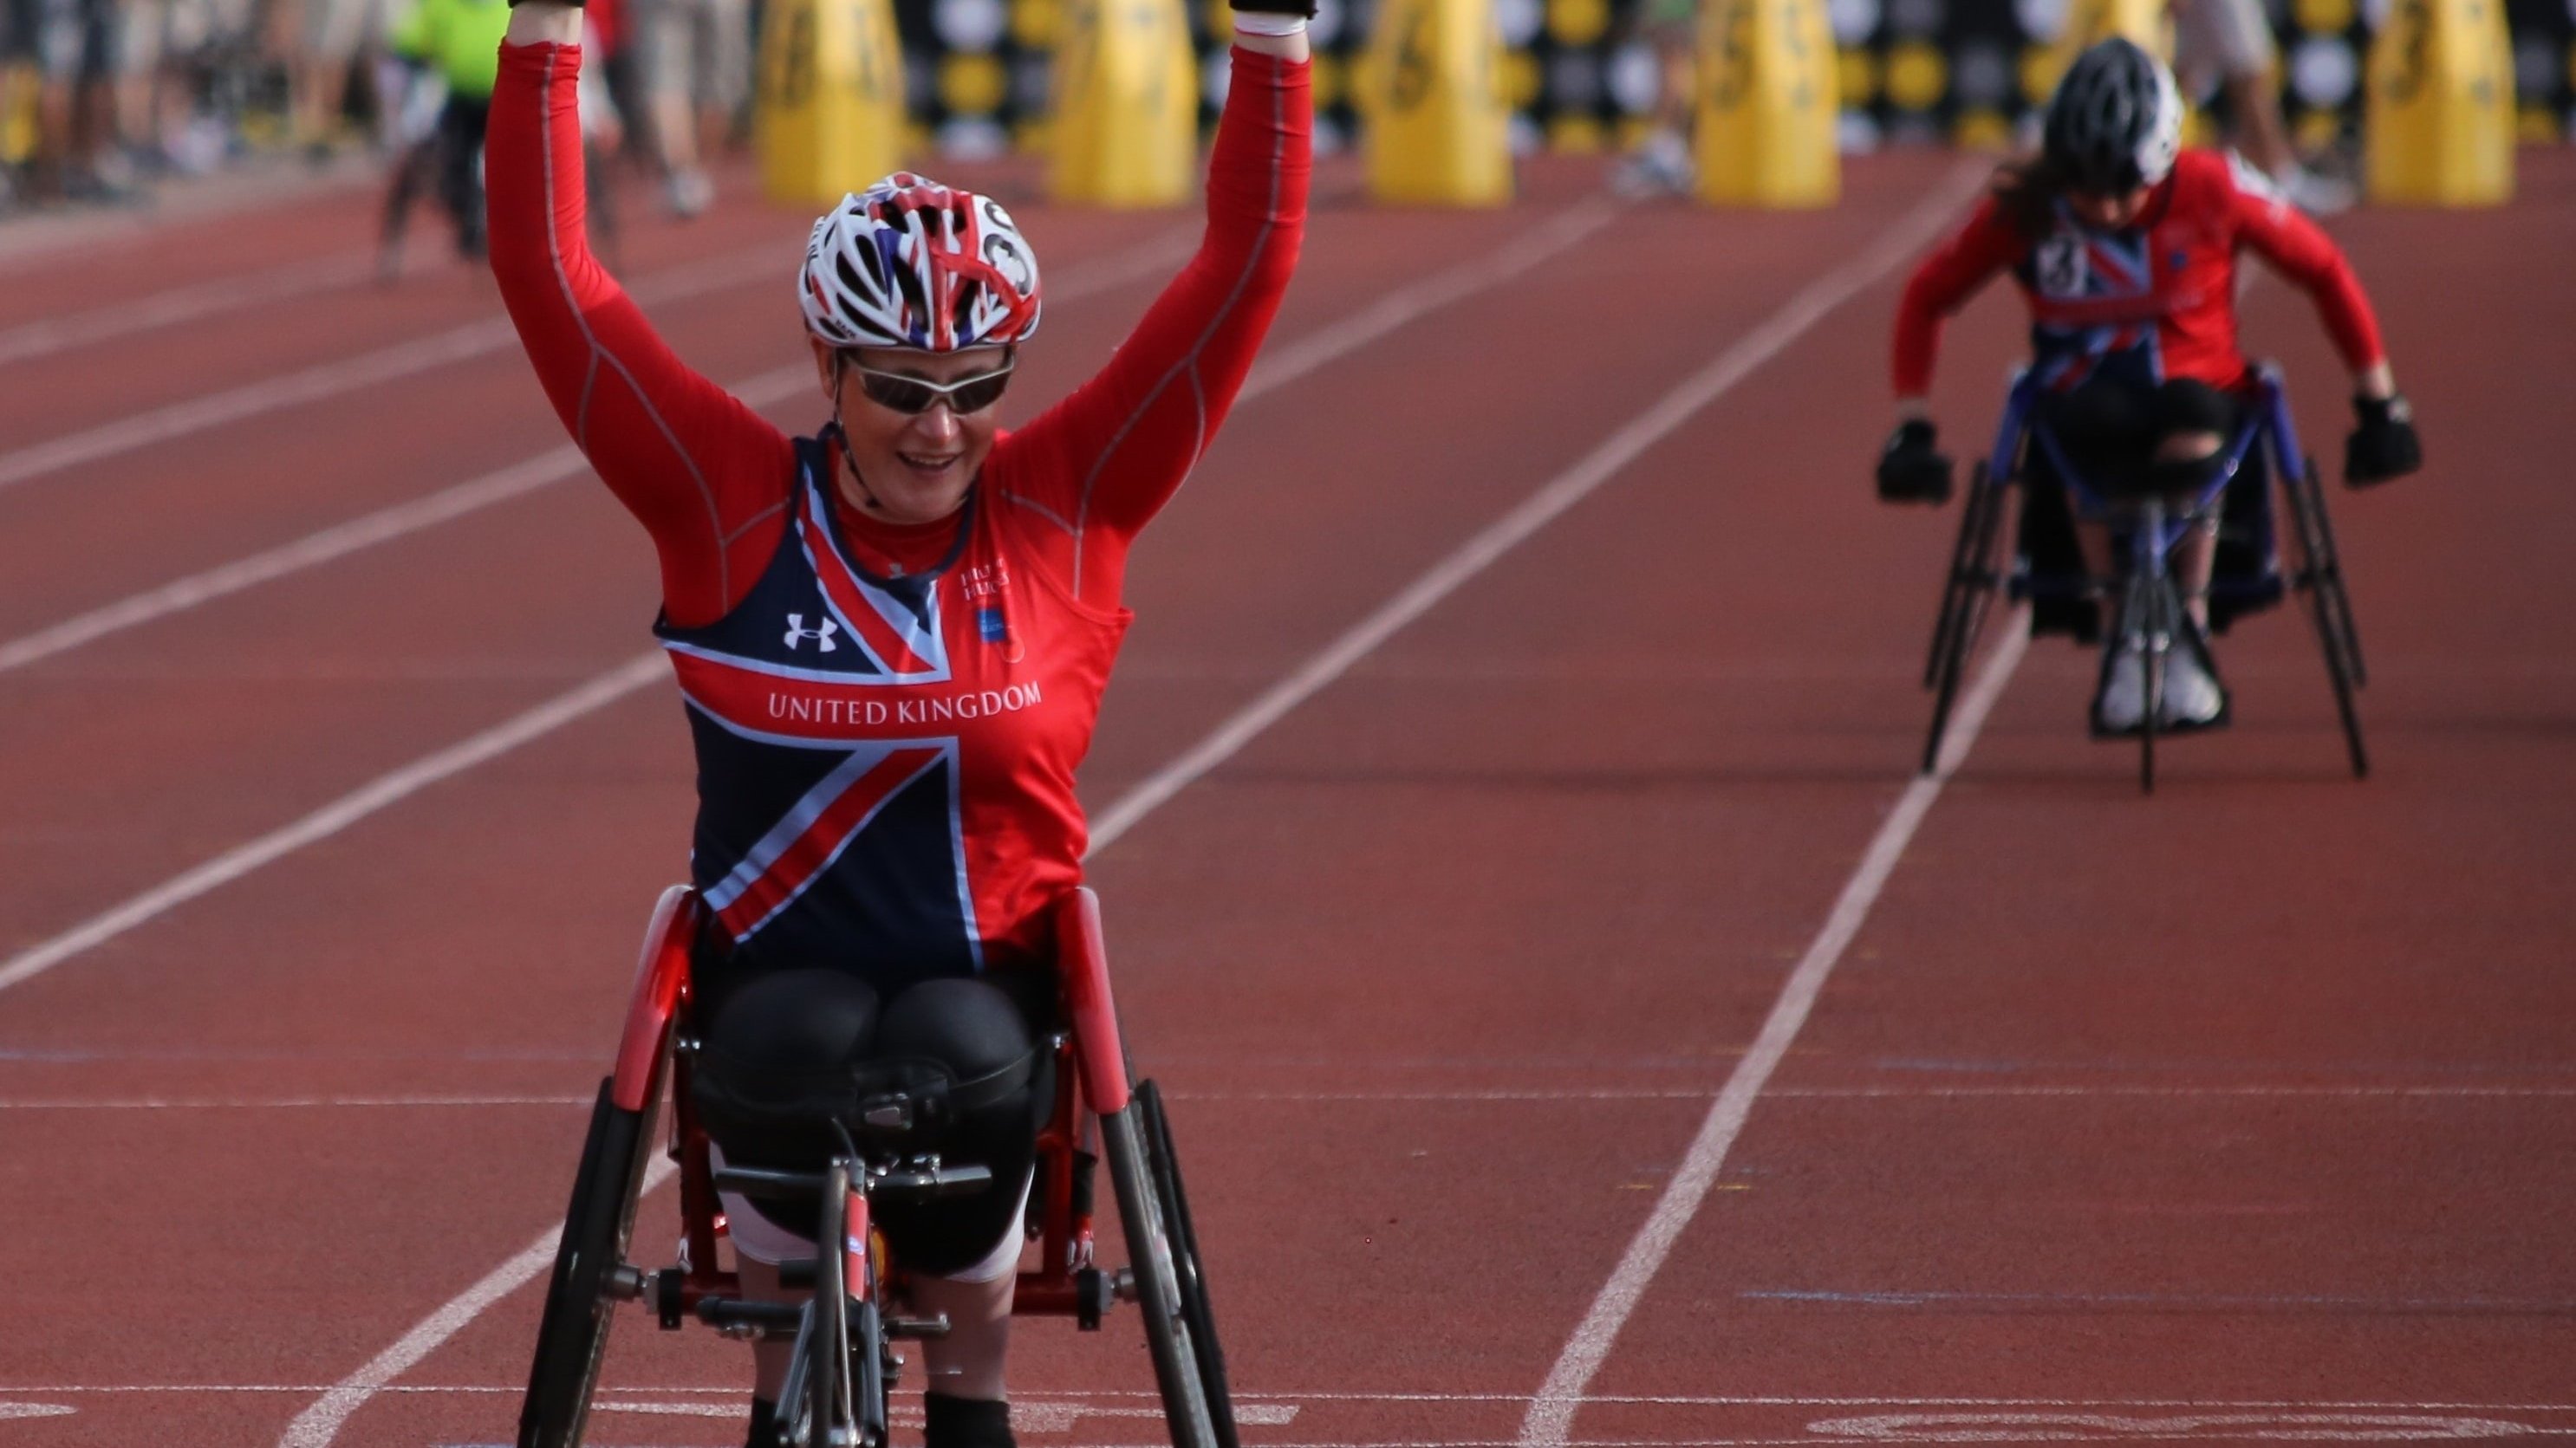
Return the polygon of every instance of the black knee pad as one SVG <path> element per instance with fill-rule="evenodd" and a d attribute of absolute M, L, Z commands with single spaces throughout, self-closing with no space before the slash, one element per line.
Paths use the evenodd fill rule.
<path fill-rule="evenodd" d="M 731 1164 L 780 1170 L 820 1171 L 839 1147 L 832 1122 L 850 1099 L 855 1068 L 866 1058 L 878 1029 L 880 1009 L 877 992 L 845 972 L 803 968 L 762 974 L 725 992 L 706 1019 L 694 1064 L 691 1093 L 700 1123 Z M 811 1215 L 814 1205 L 754 1198 L 765 1214 L 793 1227 Z"/>
<path fill-rule="evenodd" d="M 2239 421 L 2239 406 L 2230 395 L 2197 379 L 2170 379 L 2160 386 L 2154 402 L 2155 429 L 2159 437 L 2182 432 L 2209 432 L 2226 439 L 2234 433 Z"/>
<path fill-rule="evenodd" d="M 932 1276 L 959 1272 L 980 1261 L 1017 1226 L 1021 1190 L 1034 1160 L 1036 1135 L 1053 1100 L 1053 1060 L 1014 997 L 985 979 L 942 978 L 915 984 L 887 1005 L 877 1032 L 876 1064 L 906 1079 L 919 1079 L 929 1067 L 945 1077 L 945 1095 L 921 1141 L 950 1165 L 980 1164 L 992 1171 L 992 1184 L 979 1192 L 927 1202 L 883 1201 L 875 1210 L 899 1263 Z"/>

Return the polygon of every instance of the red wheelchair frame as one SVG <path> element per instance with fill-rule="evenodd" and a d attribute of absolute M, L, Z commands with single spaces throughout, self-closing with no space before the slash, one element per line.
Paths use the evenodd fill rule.
<path fill-rule="evenodd" d="M 616 1303 L 641 1300 L 668 1330 L 695 1318 L 737 1337 L 781 1335 L 804 1309 L 743 1300 L 738 1274 L 721 1269 L 718 1245 L 726 1230 L 708 1138 L 697 1122 L 689 1090 L 691 970 L 702 917 L 694 890 L 677 885 L 664 892 L 652 917 L 612 1077 L 603 1081 L 560 1243 L 520 1426 L 519 1448 L 578 1448 Z M 1085 887 L 1061 896 L 1052 909 L 1063 1028 L 1055 1037 L 1057 1096 L 1038 1145 L 1032 1194 L 1039 1265 L 1020 1273 L 1012 1302 L 1015 1316 L 1070 1316 L 1090 1331 L 1119 1300 L 1144 1305 L 1148 1342 L 1176 1448 L 1238 1448 L 1224 1369 L 1161 1095 L 1151 1081 L 1133 1083 L 1111 993 L 1097 897 Z M 666 1095 L 672 1111 L 666 1153 L 677 1165 L 681 1226 L 678 1264 L 649 1272 L 626 1262 L 654 1124 Z M 1129 1249 L 1129 1267 L 1112 1271 L 1095 1265 L 1090 1169 L 1106 1156 Z M 929 1325 L 890 1318 L 883 1337 L 926 1336 Z M 871 1373 L 874 1347 L 853 1347 Z M 846 1290 L 855 1302 L 867 1295 L 854 1279 Z"/>

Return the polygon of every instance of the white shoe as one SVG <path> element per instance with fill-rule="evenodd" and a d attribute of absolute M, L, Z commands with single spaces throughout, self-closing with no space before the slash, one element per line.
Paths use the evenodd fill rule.
<path fill-rule="evenodd" d="M 1685 195 L 1691 191 L 1696 178 L 1688 143 L 1678 134 L 1664 129 L 1651 133 L 1634 153 L 1623 159 L 1610 180 L 1614 193 L 1624 196 Z"/>
<path fill-rule="evenodd" d="M 2134 648 L 2124 648 L 2114 659 L 2094 708 L 2096 727 L 2105 732 L 2117 734 L 2138 730 L 2144 717 L 2144 660 L 2142 652 Z"/>
<path fill-rule="evenodd" d="M 672 215 L 681 219 L 693 218 L 705 212 L 714 201 L 714 187 L 705 172 L 692 169 L 673 173 L 666 186 L 666 200 Z"/>
<path fill-rule="evenodd" d="M 2358 201 L 2358 189 L 2353 183 L 2301 168 L 2295 168 L 2279 179 L 2285 194 L 2294 205 L 2313 216 L 2334 215 L 2350 209 Z"/>
<path fill-rule="evenodd" d="M 2217 721 L 2224 707 L 2224 694 L 2217 681 L 2202 664 L 2197 653 L 2189 647 L 2177 647 L 2168 654 L 2159 713 L 2160 722 L 2167 727 L 2205 726 Z"/>

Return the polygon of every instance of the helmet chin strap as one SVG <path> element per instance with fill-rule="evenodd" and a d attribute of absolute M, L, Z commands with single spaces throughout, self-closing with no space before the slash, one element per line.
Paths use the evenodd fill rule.
<path fill-rule="evenodd" d="M 869 487 L 857 466 L 854 452 L 841 419 L 841 397 L 844 355 L 834 348 L 832 368 L 832 432 L 838 437 L 844 471 L 859 493 L 863 506 L 872 512 L 883 514 L 885 506 Z"/>

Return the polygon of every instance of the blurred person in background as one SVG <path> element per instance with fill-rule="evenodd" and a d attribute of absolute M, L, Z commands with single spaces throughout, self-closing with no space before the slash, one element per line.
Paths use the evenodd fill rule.
<path fill-rule="evenodd" d="M 0 60 L 16 78 L 10 103 L 27 106 L 31 88 L 33 133 L 18 187 L 22 199 L 36 201 L 124 199 L 133 193 L 116 178 L 117 85 L 120 16 L 117 0 L 0 0 L 1 31 Z"/>
<path fill-rule="evenodd" d="M 374 51 L 383 44 L 389 28 L 388 0 L 300 0 L 301 29 L 288 56 L 292 134 L 312 159 L 323 162 L 360 137 L 350 129 L 346 115 L 348 84 L 363 55 L 371 67 Z"/>
<path fill-rule="evenodd" d="M 1903 296 L 1894 328 L 1892 371 L 1898 421 L 1879 459 L 1875 483 L 1882 502 L 1943 502 L 1951 489 L 1951 460 L 1940 454 L 1927 400 L 1943 322 L 1997 274 L 2012 271 L 2031 309 L 2032 374 L 2047 388 L 2036 414 L 2091 483 L 2109 495 L 2191 494 L 2211 484 L 2218 457 L 2245 421 L 2245 397 L 2256 376 L 2238 341 L 2236 256 L 2249 249 L 2309 296 L 2349 371 L 2357 425 L 2346 442 L 2346 483 L 2365 486 L 2416 471 L 2422 458 L 2408 403 L 2398 392 L 2369 301 L 2336 244 L 2237 155 L 2179 148 L 2182 104 L 2171 72 L 2136 44 L 2116 37 L 2089 48 L 2071 66 L 2048 105 L 2040 154 L 2008 165 L 1964 228 L 1918 267 Z M 2044 450 L 2029 451 L 2018 547 L 2039 573 L 2112 575 L 2107 526 L 2077 522 Z M 2173 652 L 2159 723 L 2178 730 L 2224 723 L 2227 694 L 2194 649 Z M 2125 650 L 2105 667 L 2091 717 L 2097 734 L 2133 733 L 2144 721 L 2145 665 L 2135 650 Z M 2214 517 L 2176 549 L 2175 569 L 2194 626 L 2206 634 L 2219 535 Z M 2100 623 L 2089 600 L 2050 600 L 2033 614 L 2033 630 L 2097 637 Z"/>
<path fill-rule="evenodd" d="M 2292 202 L 2313 214 L 2329 214 L 2349 208 L 2357 197 L 2352 183 L 2319 175 L 2304 167 L 2292 146 L 2280 103 L 2277 78 L 2278 54 L 2264 0 L 2168 0 L 2175 24 L 2174 71 L 2184 95 L 2204 105 L 2215 95 L 2223 101 L 2229 139 L 2244 158 L 2279 185 Z"/>
<path fill-rule="evenodd" d="M 187 118 L 185 81 L 172 59 L 177 0 L 125 0 L 118 40 L 115 108 L 119 138 L 134 169 L 154 175 L 169 168 L 167 140 Z"/>
<path fill-rule="evenodd" d="M 1635 0 L 1629 25 L 1632 37 L 1650 46 L 1657 69 L 1658 86 L 1656 103 L 1640 140 L 1612 172 L 1612 190 L 1627 196 L 1688 195 L 1695 189 L 1696 173 L 1690 142 L 1694 105 L 1696 0 Z"/>
<path fill-rule="evenodd" d="M 506 0 L 415 0 L 412 9 L 397 20 L 388 47 L 409 66 L 398 103 L 404 147 L 392 166 L 379 253 L 379 280 L 390 282 L 399 276 L 408 215 L 419 194 L 432 188 L 454 224 L 458 256 L 477 261 L 486 253 L 482 165 L 484 141 L 509 10 Z"/>
<path fill-rule="evenodd" d="M 628 39 L 638 68 L 655 160 L 663 178 L 668 209 L 683 219 L 703 213 L 712 202 L 715 190 L 704 166 L 704 154 L 725 144 L 749 95 L 752 61 L 748 11 L 743 0 L 627 0 Z"/>

